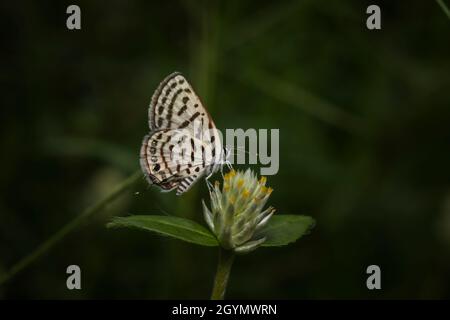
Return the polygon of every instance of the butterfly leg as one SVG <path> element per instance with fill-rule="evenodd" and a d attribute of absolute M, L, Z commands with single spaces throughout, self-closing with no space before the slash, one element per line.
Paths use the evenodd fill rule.
<path fill-rule="evenodd" d="M 223 170 L 223 166 L 220 166 L 220 170 L 222 177 L 223 179 L 224 177 Z"/>
<path fill-rule="evenodd" d="M 230 161 L 226 160 L 228 161 L 225 161 L 225 163 L 227 166 L 229 170 L 233 170 L 233 167 Z"/>
<path fill-rule="evenodd" d="M 213 185 L 209 180 L 209 179 L 212 175 L 212 173 L 209 174 L 209 175 L 205 177 L 205 181 L 207 186 L 210 193 L 213 191 Z"/>

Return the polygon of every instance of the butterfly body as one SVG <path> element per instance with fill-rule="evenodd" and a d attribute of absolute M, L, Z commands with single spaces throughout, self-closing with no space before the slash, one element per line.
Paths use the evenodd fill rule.
<path fill-rule="evenodd" d="M 184 193 L 197 181 L 203 177 L 208 178 L 222 167 L 227 161 L 227 153 L 222 145 L 218 131 L 212 119 L 186 79 L 179 73 L 173 73 L 163 80 L 153 95 L 149 110 L 149 121 L 150 133 L 144 137 L 140 154 L 140 164 L 148 182 L 159 187 L 164 191 L 177 190 L 177 195 Z"/>

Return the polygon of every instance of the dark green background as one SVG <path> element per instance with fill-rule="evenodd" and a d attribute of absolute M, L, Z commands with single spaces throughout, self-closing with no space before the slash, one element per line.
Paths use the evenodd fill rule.
<path fill-rule="evenodd" d="M 267 179 L 274 191 L 270 201 L 280 214 L 310 214 L 318 222 L 311 234 L 284 248 L 263 248 L 236 260 L 231 276 L 228 298 L 301 299 L 334 298 L 450 298 L 450 95 L 450 21 L 435 1 L 303 1 L 76 1 L 82 12 L 82 31 L 66 30 L 66 8 L 72 1 L 1 2 L 1 29 L 4 47 L 1 52 L 0 273 L 7 270 L 85 208 L 100 199 L 137 168 L 141 138 L 148 132 L 147 107 L 154 89 L 164 77 L 175 70 L 184 73 L 203 100 L 219 128 L 280 128 L 280 171 Z M 186 196 L 178 197 L 148 187 L 143 179 L 129 193 L 86 222 L 29 267 L 0 288 L 0 298 L 79 299 L 116 298 L 208 298 L 216 265 L 216 251 L 132 230 L 107 230 L 104 225 L 113 215 L 166 213 L 202 221 L 200 199 L 206 197 L 205 183 L 198 183 Z M 380 4 L 382 12 L 382 30 L 370 31 L 365 26 L 367 4 Z M 82 268 L 82 291 L 66 290 L 66 266 L 76 264 Z M 366 287 L 366 268 L 375 263 L 382 269 L 382 291 L 369 291 Z"/>

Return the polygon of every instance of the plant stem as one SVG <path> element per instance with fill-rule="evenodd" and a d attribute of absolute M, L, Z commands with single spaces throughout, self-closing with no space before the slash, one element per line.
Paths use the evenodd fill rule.
<path fill-rule="evenodd" d="M 450 11 L 443 1 L 441 0 L 436 0 L 439 5 L 448 18 L 450 19 Z"/>
<path fill-rule="evenodd" d="M 230 273 L 231 268 L 234 260 L 235 254 L 230 250 L 226 250 L 220 247 L 219 252 L 219 258 L 218 265 L 214 281 L 214 285 L 213 290 L 211 296 L 211 300 L 223 300 L 225 293 Z"/>
<path fill-rule="evenodd" d="M 73 230 L 89 217 L 101 211 L 109 204 L 121 195 L 127 190 L 136 182 L 137 182 L 142 175 L 140 170 L 134 173 L 120 184 L 105 197 L 89 207 L 85 209 L 82 213 L 78 215 L 72 220 L 65 225 L 28 255 L 12 266 L 10 270 L 0 278 L 0 286 L 5 283 L 48 251 L 56 244 L 64 238 L 67 234 Z"/>

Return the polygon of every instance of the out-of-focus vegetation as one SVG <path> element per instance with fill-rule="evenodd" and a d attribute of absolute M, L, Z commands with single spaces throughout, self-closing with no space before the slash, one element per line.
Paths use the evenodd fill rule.
<path fill-rule="evenodd" d="M 78 1 L 82 14 L 82 30 L 66 30 L 66 2 L 5 2 L 0 5 L 4 48 L 1 53 L 1 118 L 0 275 L 89 205 L 97 201 L 138 168 L 138 155 L 142 137 L 147 133 L 147 107 L 154 89 L 166 75 L 176 70 L 184 73 L 202 98 L 219 128 L 280 128 L 280 173 L 267 179 L 275 191 L 271 203 L 283 214 L 309 214 L 318 222 L 313 233 L 290 246 L 278 249 L 262 248 L 236 262 L 228 287 L 228 298 L 450 298 L 450 75 L 450 20 L 435 1 L 375 1 L 382 9 L 382 30 L 370 31 L 365 27 L 367 1 L 184 1 Z M 200 199 L 206 197 L 206 185 L 198 184 L 182 198 L 149 188 L 143 179 L 132 190 L 71 233 L 48 252 L 0 288 L 0 298 L 157 298 L 208 298 L 215 269 L 216 251 L 128 230 L 112 231 L 104 227 L 112 216 L 129 214 L 168 214 L 202 221 Z M 82 269 L 82 291 L 66 290 L 66 266 L 77 263 Z M 382 291 L 367 291 L 365 268 L 374 263 L 382 269 Z"/>

